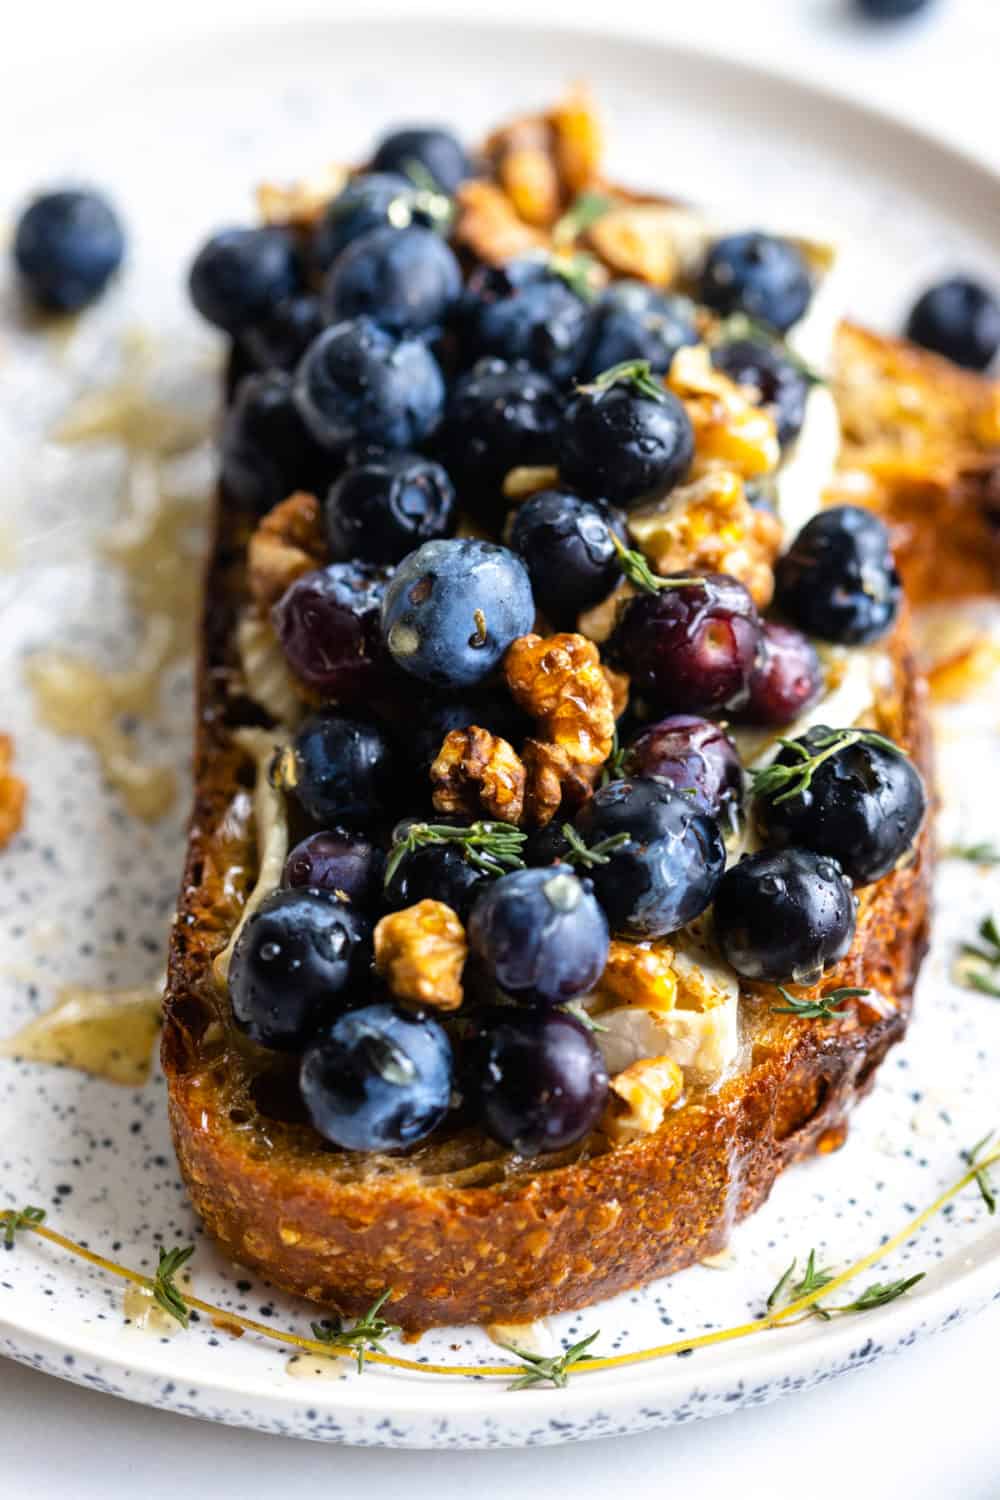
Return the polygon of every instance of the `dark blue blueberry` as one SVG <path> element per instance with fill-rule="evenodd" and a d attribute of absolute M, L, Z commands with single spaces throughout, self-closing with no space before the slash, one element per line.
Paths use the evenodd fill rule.
<path fill-rule="evenodd" d="M 370 959 L 370 930 L 367 921 L 350 906 L 324 891 L 309 889 L 281 889 L 268 896 L 244 926 L 233 952 L 228 979 L 234 1021 L 240 1030 L 260 1045 L 277 1050 L 300 1051 L 315 1034 L 320 1025 L 333 1018 L 346 999 L 346 989 L 364 976 Z"/>
<path fill-rule="evenodd" d="M 740 716 L 750 723 L 780 726 L 789 725 L 820 696 L 824 682 L 822 668 L 816 649 L 808 638 L 799 631 L 775 622 L 765 621 L 762 626 L 761 651 L 750 677 L 749 698 Z"/>
<path fill-rule="evenodd" d="M 334 558 L 356 557 L 379 562 L 397 562 L 424 542 L 451 535 L 457 521 L 455 492 L 447 473 L 440 465 L 416 453 L 404 452 L 369 453 L 361 463 L 347 469 L 331 490 L 325 506 L 326 535 Z"/>
<path fill-rule="evenodd" d="M 125 247 L 124 231 L 114 209 L 102 196 L 90 191 L 62 190 L 37 196 L 26 208 L 19 219 L 14 238 L 13 256 L 23 287 L 36 305 L 49 312 L 75 313 L 96 300 L 121 264 Z"/>
<path fill-rule="evenodd" d="M 893 21 L 910 17 L 927 8 L 932 0 L 855 0 L 856 6 L 865 17 L 877 21 Z"/>
<path fill-rule="evenodd" d="M 260 515 L 298 489 L 312 490 L 328 486 L 338 467 L 337 460 L 312 439 L 294 402 L 291 377 L 282 370 L 244 376 L 238 384 L 224 424 L 221 443 L 221 482 L 228 498 Z"/>
<path fill-rule="evenodd" d="M 775 604 L 803 632 L 828 641 L 850 645 L 867 644 L 885 635 L 896 619 L 902 596 L 901 582 L 893 561 L 888 532 L 883 522 L 874 514 L 855 506 L 837 506 L 818 513 L 799 533 L 788 552 L 780 558 L 775 571 Z"/>
<path fill-rule="evenodd" d="M 621 377 L 579 389 L 566 407 L 557 435 L 557 454 L 560 477 L 582 495 L 630 508 L 668 493 L 686 474 L 694 454 L 694 437 L 690 419 L 679 399 L 652 379 L 648 381 L 623 373 Z"/>
<path fill-rule="evenodd" d="M 331 712 L 313 714 L 303 723 L 290 746 L 280 753 L 271 774 L 276 783 L 292 793 L 306 814 L 320 825 L 344 824 L 349 827 L 365 826 L 377 819 L 396 794 L 390 745 L 383 731 L 372 722 Z"/>
<path fill-rule="evenodd" d="M 280 304 L 299 290 L 301 275 L 297 254 L 291 237 L 284 229 L 261 227 L 222 230 L 211 238 L 198 253 L 190 269 L 188 285 L 191 298 L 198 312 L 208 321 L 232 335 L 238 335 L 269 318 Z"/>
<path fill-rule="evenodd" d="M 916 302 L 907 320 L 906 336 L 914 342 L 967 368 L 983 372 L 990 364 L 1000 346 L 1000 301 L 990 290 L 971 278 L 959 276 L 947 279 L 927 289 Z"/>
<path fill-rule="evenodd" d="M 310 252 L 310 261 L 320 273 L 327 271 L 350 243 L 374 229 L 389 225 L 393 219 L 408 221 L 410 200 L 415 192 L 412 180 L 396 173 L 366 173 L 351 179 L 340 194 L 331 202 L 314 234 Z"/>
<path fill-rule="evenodd" d="M 339 702 L 355 702 L 372 697 L 383 682 L 388 666 L 381 638 L 380 611 L 390 570 L 362 561 L 342 561 L 303 575 L 292 583 L 272 611 L 272 620 L 285 656 L 296 677 L 315 692 Z"/>
<path fill-rule="evenodd" d="M 802 253 L 788 241 L 756 230 L 726 237 L 715 242 L 709 250 L 700 278 L 699 300 L 723 316 L 741 312 L 784 333 L 803 316 L 811 299 L 813 288 L 810 272 Z"/>
<path fill-rule="evenodd" d="M 370 905 L 378 892 L 383 862 L 382 854 L 360 833 L 343 829 L 331 829 L 310 834 L 296 845 L 288 855 L 283 872 L 283 885 L 290 887 L 309 887 L 346 898 L 363 909 Z"/>
<path fill-rule="evenodd" d="M 441 1122 L 450 1104 L 453 1069 L 451 1047 L 443 1027 L 430 1017 L 412 1015 L 386 1002 L 352 1010 L 341 1016 L 303 1055 L 299 1086 L 312 1124 L 324 1138 L 348 1151 L 391 1151 L 410 1146 L 428 1135 Z"/>
<path fill-rule="evenodd" d="M 250 367 L 258 370 L 277 369 L 288 371 L 293 370 L 309 346 L 323 329 L 327 321 L 322 312 L 318 298 L 310 294 L 304 293 L 285 299 L 261 322 L 245 330 L 238 343 Z"/>
<path fill-rule="evenodd" d="M 384 900 L 388 910 L 400 910 L 427 899 L 442 902 L 450 907 L 465 925 L 478 895 L 491 883 L 493 877 L 477 869 L 466 858 L 463 847 L 457 843 L 425 844 L 403 855 L 384 889 Z M 398 829 L 393 837 L 402 836 Z"/>
<path fill-rule="evenodd" d="M 484 680 L 498 665 L 514 639 L 532 630 L 535 612 L 529 576 L 522 560 L 507 548 L 475 539 L 455 539 L 428 542 L 401 562 L 386 592 L 382 616 L 383 636 L 396 664 L 420 679 L 443 688 L 461 689 Z"/>
<path fill-rule="evenodd" d="M 784 850 L 767 850 L 745 857 L 724 874 L 714 898 L 714 932 L 726 961 L 741 975 L 752 980 L 813 984 L 849 951 L 856 926 L 856 902 L 847 878 L 835 858 L 791 847 Z"/>
<path fill-rule="evenodd" d="M 469 279 L 460 309 L 461 341 L 467 362 L 494 355 L 508 362 L 522 361 L 560 383 L 571 380 L 579 368 L 589 331 L 589 306 L 543 258 L 524 257 L 500 267 L 480 266 Z"/>
<path fill-rule="evenodd" d="M 810 383 L 802 369 L 783 356 L 779 349 L 760 340 L 742 338 L 721 342 L 712 351 L 712 363 L 740 386 L 752 389 L 756 403 L 769 411 L 775 420 L 779 444 L 785 445 L 793 441 L 802 431 Z"/>
<path fill-rule="evenodd" d="M 510 546 L 523 557 L 528 568 L 536 604 L 552 625 L 559 629 L 573 628 L 579 613 L 607 596 L 622 576 L 613 537 L 625 538 L 623 520 L 602 505 L 559 491 L 542 491 L 532 496 L 518 508 L 509 536 Z"/>
<path fill-rule="evenodd" d="M 353 242 L 337 259 L 325 283 L 323 301 L 331 322 L 367 315 L 395 336 L 419 334 L 424 337 L 437 337 L 448 314 L 461 293 L 462 279 L 457 259 L 442 237 L 430 229 L 415 225 L 404 229 L 389 227 L 377 228 Z"/>
<path fill-rule="evenodd" d="M 591 882 L 576 875 L 567 864 L 547 867 L 518 870 L 497 879 L 477 898 L 468 926 L 469 946 L 501 989 L 517 998 L 554 1004 L 566 1002 L 592 989 L 605 969 L 610 941 L 607 920 L 592 892 Z"/>
<path fill-rule="evenodd" d="M 666 373 L 679 347 L 698 344 L 699 336 L 694 324 L 694 306 L 687 298 L 665 293 L 642 282 L 624 280 L 611 285 L 601 296 L 591 312 L 589 340 L 578 377 L 582 381 L 592 380 L 607 369 L 626 361 L 645 360 L 654 373 Z"/>
<path fill-rule="evenodd" d="M 295 377 L 295 397 L 304 420 L 318 442 L 335 451 L 360 443 L 392 448 L 413 448 L 435 431 L 444 409 L 445 383 L 436 359 L 419 340 L 397 340 L 366 317 L 328 327 L 313 343 L 300 364 Z"/>
<path fill-rule="evenodd" d="M 420 168 L 430 177 L 437 188 L 445 194 L 453 194 L 460 183 L 472 174 L 472 168 L 464 149 L 456 137 L 446 129 L 430 127 L 409 127 L 395 130 L 381 138 L 371 164 L 376 171 L 403 174 L 412 182 L 418 180 Z"/>
<path fill-rule="evenodd" d="M 590 873 L 598 900 L 605 909 L 612 931 L 643 940 L 662 937 L 693 920 L 710 904 L 725 867 L 726 854 L 716 819 L 700 811 L 695 800 L 662 780 L 640 778 L 614 781 L 599 790 L 576 818 L 576 827 L 589 846 L 627 831 L 630 840 L 608 854 L 607 863 L 595 866 Z"/>
<path fill-rule="evenodd" d="M 690 797 L 695 806 L 729 826 L 743 802 L 743 769 L 735 744 L 717 723 L 689 714 L 677 714 L 662 719 L 643 730 L 628 748 L 624 760 L 626 774 L 631 777 L 659 778 Z"/>

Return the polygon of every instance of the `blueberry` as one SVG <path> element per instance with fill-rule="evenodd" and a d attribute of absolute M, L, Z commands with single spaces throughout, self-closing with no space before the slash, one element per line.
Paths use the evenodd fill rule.
<path fill-rule="evenodd" d="M 453 194 L 460 183 L 472 174 L 472 168 L 463 146 L 450 131 L 440 128 L 408 127 L 395 130 L 384 136 L 377 146 L 372 163 L 375 171 L 405 174 L 412 183 L 418 175 L 413 169 L 422 169 L 433 181 L 435 187 L 445 194 Z"/>
<path fill-rule="evenodd" d="M 741 808 L 743 797 L 743 769 L 735 744 L 717 723 L 689 714 L 677 714 L 662 719 L 644 729 L 627 749 L 623 763 L 628 777 L 659 778 L 689 796 L 696 807 L 728 825 Z"/>
<path fill-rule="evenodd" d="M 477 898 L 468 926 L 469 947 L 503 990 L 521 999 L 555 1004 L 568 1001 L 594 987 L 603 972 L 608 956 L 609 937 L 607 921 L 593 894 L 590 880 L 581 880 L 567 865 L 557 865 L 546 868 L 522 869 L 498 878 Z"/>
<path fill-rule="evenodd" d="M 331 712 L 313 714 L 302 724 L 291 745 L 279 755 L 271 776 L 279 785 L 291 792 L 307 815 L 323 826 L 342 823 L 350 828 L 364 826 L 377 818 L 395 791 L 390 745 L 383 731 L 372 722 Z"/>
<path fill-rule="evenodd" d="M 261 322 L 246 329 L 238 342 L 250 367 L 257 370 L 276 369 L 287 371 L 293 370 L 310 345 L 327 324 L 317 296 L 302 292 L 279 303 Z"/>
<path fill-rule="evenodd" d="M 384 890 L 384 901 L 389 910 L 400 910 L 426 899 L 442 902 L 451 908 L 465 925 L 478 896 L 492 881 L 492 877 L 477 869 L 466 857 L 462 846 L 456 843 L 426 844 L 402 856 Z"/>
<path fill-rule="evenodd" d="M 313 691 L 339 702 L 355 702 L 372 696 L 382 683 L 388 664 L 381 639 L 380 612 L 389 570 L 369 563 L 354 561 L 335 563 L 295 579 L 272 610 L 272 620 L 286 659 L 296 677 Z"/>
<path fill-rule="evenodd" d="M 386 1002 L 349 1011 L 336 1020 L 303 1055 L 299 1086 L 312 1124 L 324 1138 L 348 1151 L 391 1151 L 409 1146 L 424 1138 L 440 1123 L 449 1108 L 453 1069 L 451 1047 L 443 1027 L 430 1017 L 412 1015 Z"/>
<path fill-rule="evenodd" d="M 906 324 L 906 336 L 916 343 L 972 370 L 983 371 L 988 367 L 1000 346 L 1000 301 L 989 289 L 968 277 L 957 276 L 943 281 L 927 289 L 913 306 Z"/>
<path fill-rule="evenodd" d="M 772 345 L 759 340 L 744 338 L 721 342 L 712 351 L 712 364 L 740 386 L 751 389 L 758 404 L 768 410 L 775 420 L 779 443 L 784 446 L 794 441 L 802 430 L 809 391 L 809 380 L 800 367 L 794 364 Z"/>
<path fill-rule="evenodd" d="M 345 991 L 364 976 L 371 956 L 369 923 L 350 906 L 324 891 L 308 889 L 279 889 L 266 898 L 245 925 L 233 951 L 228 980 L 234 1021 L 238 1028 L 259 1045 L 276 1050 L 300 1051 L 323 1023 L 333 1017 L 346 999 Z"/>
<path fill-rule="evenodd" d="M 335 828 L 310 834 L 296 845 L 288 855 L 283 872 L 283 885 L 290 887 L 308 887 L 339 895 L 362 908 L 370 905 L 377 891 L 383 861 L 381 854 L 365 836 L 355 831 Z"/>
<path fill-rule="evenodd" d="M 866 885 L 889 873 L 909 851 L 926 815 L 927 798 L 922 778 L 910 759 L 889 742 L 847 736 L 841 748 L 831 747 L 833 732 L 827 726 L 815 726 L 793 742 L 811 755 L 822 756 L 824 749 L 830 751 L 816 766 L 805 789 L 787 797 L 779 791 L 755 797 L 755 817 L 766 843 L 780 847 L 795 845 L 836 859 L 856 887 Z M 777 765 L 792 766 L 801 759 L 801 753 L 786 745 L 777 757 Z"/>
<path fill-rule="evenodd" d="M 56 313 L 74 313 L 95 302 L 123 261 L 125 246 L 124 232 L 112 205 L 101 196 L 91 191 L 65 190 L 42 194 L 31 201 L 18 220 L 13 247 L 14 262 L 25 291 L 39 308 Z"/>
<path fill-rule="evenodd" d="M 895 622 L 902 598 L 901 582 L 893 561 L 888 532 L 883 522 L 874 514 L 855 506 L 837 506 L 819 512 L 799 533 L 788 552 L 779 559 L 775 572 L 775 604 L 797 626 L 811 636 L 846 645 L 867 644 L 885 635 Z"/>
<path fill-rule="evenodd" d="M 809 304 L 813 289 L 811 275 L 802 253 L 788 241 L 756 230 L 726 237 L 715 242 L 709 250 L 700 278 L 699 299 L 713 310 L 724 315 L 742 313 L 784 333 L 803 316 Z"/>
<path fill-rule="evenodd" d="M 694 799 L 661 780 L 639 778 L 614 781 L 597 791 L 576 818 L 576 827 L 589 846 L 625 832 L 629 841 L 608 854 L 607 863 L 595 866 L 591 872 L 596 895 L 607 915 L 612 931 L 642 940 L 661 937 L 693 920 L 709 905 L 725 866 L 725 850 L 717 822 L 699 810 Z"/>
<path fill-rule="evenodd" d="M 906 18 L 914 15 L 927 7 L 931 0 L 855 0 L 855 4 L 862 14 L 870 19 L 878 21 L 892 21 Z"/>
<path fill-rule="evenodd" d="M 558 382 L 568 382 L 579 368 L 589 330 L 588 305 L 543 258 L 524 257 L 500 267 L 481 266 L 470 276 L 460 309 L 460 335 L 466 359 L 470 361 L 493 355 L 508 362 L 523 361 Z"/>
<path fill-rule="evenodd" d="M 232 335 L 237 335 L 269 318 L 283 301 L 298 291 L 300 286 L 300 268 L 292 237 L 284 229 L 261 227 L 222 230 L 211 238 L 198 253 L 190 269 L 188 285 L 191 298 L 197 310 L 206 320 Z"/>
<path fill-rule="evenodd" d="M 522 560 L 507 548 L 475 539 L 456 539 L 428 542 L 402 561 L 386 591 L 382 615 L 383 637 L 397 665 L 422 680 L 443 688 L 461 689 L 481 681 L 497 667 L 513 639 L 532 631 L 535 613 L 529 576 Z"/>
<path fill-rule="evenodd" d="M 319 273 L 327 271 L 348 245 L 372 230 L 392 224 L 393 219 L 409 221 L 409 201 L 415 192 L 412 180 L 396 173 L 365 173 L 351 179 L 342 191 L 330 204 L 314 233 L 309 259 Z"/>
<path fill-rule="evenodd" d="M 588 343 L 578 378 L 587 382 L 618 363 L 645 360 L 654 373 L 667 373 L 678 348 L 700 342 L 694 322 L 694 306 L 687 298 L 663 292 L 642 282 L 625 280 L 613 284 L 603 292 L 591 312 Z"/>
<path fill-rule="evenodd" d="M 578 1021 L 556 1009 L 530 1010 L 507 1006 L 488 1011 L 470 1043 L 464 1081 L 487 1134 L 525 1157 L 560 1150 L 582 1139 L 598 1124 L 607 1099 L 608 1076 L 600 1051 L 591 1036 Z"/>
<path fill-rule="evenodd" d="M 715 895 L 714 930 L 725 960 L 741 975 L 752 980 L 813 984 L 849 951 L 856 927 L 856 902 L 846 877 L 835 858 L 791 847 L 784 850 L 767 850 L 745 857 L 725 873 Z"/>
<path fill-rule="evenodd" d="M 353 242 L 336 261 L 326 280 L 323 297 L 325 309 L 332 322 L 367 315 L 396 337 L 411 334 L 437 338 L 448 313 L 459 297 L 462 281 L 457 258 L 442 238 L 431 229 L 415 225 L 400 230 L 389 226 L 373 230 Z"/>
<path fill-rule="evenodd" d="M 741 716 L 749 723 L 779 726 L 789 725 L 820 696 L 824 681 L 822 669 L 815 647 L 800 631 L 768 620 L 762 625 L 761 651 L 750 677 L 749 697 Z"/>
<path fill-rule="evenodd" d="M 552 490 L 536 493 L 518 508 L 509 536 L 510 546 L 523 557 L 528 569 L 537 606 L 557 629 L 573 628 L 579 613 L 607 596 L 622 576 L 613 537 L 624 539 L 624 522 L 605 507 L 567 493 Z"/>
<path fill-rule="evenodd" d="M 221 443 L 221 482 L 227 498 L 261 515 L 297 489 L 326 488 L 337 469 L 337 460 L 319 446 L 305 427 L 295 403 L 291 378 L 287 373 L 278 370 L 244 376 L 238 384 L 224 424 Z"/>
<path fill-rule="evenodd" d="M 628 366 L 591 386 L 581 388 L 566 406 L 557 434 L 557 457 L 561 478 L 582 495 L 630 508 L 669 492 L 687 472 L 695 451 L 692 424 L 681 402 L 638 366 Z"/>
<path fill-rule="evenodd" d="M 318 442 L 331 449 L 343 450 L 358 442 L 390 448 L 410 448 L 418 445 L 434 431 L 441 418 L 446 390 L 440 367 L 422 342 L 408 339 L 396 340 L 368 318 L 363 317 L 327 328 L 312 344 L 298 367 L 295 379 L 295 397 L 304 420 Z"/>
<path fill-rule="evenodd" d="M 369 454 L 362 462 L 348 469 L 331 489 L 325 508 L 326 533 L 334 558 L 357 557 L 376 562 L 396 562 L 427 541 L 451 535 L 457 520 L 455 491 L 445 470 L 438 464 L 418 454 L 404 451 Z"/>

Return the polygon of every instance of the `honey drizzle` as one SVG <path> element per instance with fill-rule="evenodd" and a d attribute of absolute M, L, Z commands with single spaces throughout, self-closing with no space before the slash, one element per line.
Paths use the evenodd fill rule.
<path fill-rule="evenodd" d="M 21 1027 L 14 1035 L 0 1042 L 0 1057 L 52 1064 L 71 1068 L 122 1086 L 139 1087 L 147 1081 L 159 1032 L 162 986 L 121 990 L 101 990 L 72 985 L 60 988 L 53 1006 Z"/>

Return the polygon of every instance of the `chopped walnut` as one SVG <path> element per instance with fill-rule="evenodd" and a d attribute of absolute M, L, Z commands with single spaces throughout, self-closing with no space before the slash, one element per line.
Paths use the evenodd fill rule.
<path fill-rule="evenodd" d="M 610 945 L 608 959 L 598 989 L 630 1004 L 644 1005 L 661 1010 L 674 1009 L 677 993 L 677 980 L 673 967 L 674 949 L 660 940 L 649 945 L 614 939 Z"/>
<path fill-rule="evenodd" d="M 602 645 L 612 634 L 621 606 L 636 593 L 635 586 L 623 578 L 615 588 L 605 599 L 579 615 L 577 621 L 578 632 L 589 640 Z"/>
<path fill-rule="evenodd" d="M 531 826 L 542 827 L 548 824 L 560 809 L 573 813 L 589 799 L 600 771 L 600 765 L 581 765 L 562 747 L 547 741 L 528 738 L 521 749 L 526 778 L 524 810 L 524 822 Z"/>
<path fill-rule="evenodd" d="M 549 117 L 554 137 L 554 151 L 559 176 L 565 195 L 571 198 L 594 184 L 598 176 L 603 148 L 603 133 L 592 95 L 584 85 L 576 85 L 551 112 Z"/>
<path fill-rule="evenodd" d="M 461 921 L 450 907 L 440 901 L 425 899 L 410 907 L 386 915 L 377 924 L 374 931 L 375 968 L 386 980 L 391 991 L 398 997 L 446 1011 L 457 1009 L 463 1001 L 462 974 L 467 954 L 467 941 Z"/>
<path fill-rule="evenodd" d="M 257 188 L 256 197 L 259 214 L 265 224 L 305 229 L 314 228 L 330 202 L 340 194 L 348 179 L 348 169 L 341 164 L 330 164 L 310 178 L 286 185 L 263 183 Z"/>
<path fill-rule="evenodd" d="M 628 706 L 629 701 L 630 681 L 628 674 L 614 669 L 603 663 L 602 669 L 611 693 L 612 712 L 616 721 L 620 718 Z"/>
<path fill-rule="evenodd" d="M 676 241 L 676 211 L 669 206 L 647 203 L 620 205 L 601 215 L 587 231 L 588 244 L 607 266 L 618 275 L 637 278 L 657 286 L 667 285 L 676 279 L 679 269 Z"/>
<path fill-rule="evenodd" d="M 434 807 L 439 813 L 475 818 L 485 816 L 517 825 L 523 813 L 526 774 L 521 759 L 507 741 L 478 726 L 472 725 L 448 733 L 430 770 Z"/>
<path fill-rule="evenodd" d="M 249 539 L 248 550 L 248 579 L 252 596 L 262 611 L 267 612 L 295 579 L 325 563 L 329 557 L 321 521 L 320 505 L 314 495 L 298 490 L 264 516 Z"/>
<path fill-rule="evenodd" d="M 738 385 L 713 367 L 707 347 L 700 345 L 680 348 L 674 358 L 667 379 L 668 386 L 683 402 L 694 427 L 695 455 L 691 473 L 694 478 L 712 468 L 728 468 L 746 478 L 755 478 L 772 472 L 779 462 L 780 452 L 774 419 L 768 412 L 755 405 Z"/>
<path fill-rule="evenodd" d="M 660 1128 L 668 1110 L 681 1098 L 683 1091 L 683 1073 L 677 1062 L 668 1057 L 640 1059 L 611 1079 L 608 1103 L 601 1124 L 602 1131 L 612 1140 L 619 1143 L 651 1134 Z"/>
<path fill-rule="evenodd" d="M 498 185 L 479 179 L 470 179 L 459 186 L 455 196 L 456 214 L 453 236 L 457 244 L 467 249 L 479 260 L 495 265 L 547 246 L 547 236 L 520 219 L 512 202 Z"/>
<path fill-rule="evenodd" d="M 4 848 L 21 827 L 27 793 L 26 783 L 12 773 L 13 741 L 10 736 L 0 734 L 0 849 Z"/>
<path fill-rule="evenodd" d="M 562 193 L 556 163 L 552 154 L 551 132 L 542 120 L 526 119 L 518 122 L 496 140 L 492 156 L 497 177 L 520 218 L 532 226 L 546 228 L 552 225 L 561 211 Z"/>

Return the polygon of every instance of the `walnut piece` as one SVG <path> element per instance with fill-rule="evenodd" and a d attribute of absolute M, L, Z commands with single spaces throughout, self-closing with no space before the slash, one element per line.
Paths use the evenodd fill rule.
<path fill-rule="evenodd" d="M 322 527 L 320 507 L 316 496 L 298 490 L 281 502 L 265 515 L 251 535 L 248 546 L 248 578 L 251 594 L 261 610 L 266 613 L 294 580 L 328 561 L 328 550 Z"/>
<path fill-rule="evenodd" d="M 664 286 L 674 281 L 680 269 L 675 240 L 676 210 L 656 203 L 622 204 L 610 210 L 591 225 L 587 234 L 588 244 L 607 266 L 617 274 L 642 280 L 657 286 Z"/>
<path fill-rule="evenodd" d="M 765 410 L 756 406 L 739 386 L 712 366 L 708 348 L 703 345 L 682 347 L 675 356 L 667 378 L 667 385 L 682 401 L 692 422 L 695 440 L 695 455 L 691 473 L 694 478 L 712 468 L 726 468 L 746 479 L 759 477 L 773 471 L 779 462 L 780 452 L 774 418 Z"/>
<path fill-rule="evenodd" d="M 526 777 L 524 811 L 524 822 L 530 826 L 542 828 L 562 809 L 571 815 L 589 799 L 600 771 L 600 765 L 579 765 L 562 746 L 529 737 L 522 746 L 522 758 Z"/>
<path fill-rule="evenodd" d="M 673 967 L 674 949 L 660 940 L 648 945 L 616 939 L 611 942 L 606 966 L 598 987 L 602 991 L 630 1004 L 643 1005 L 662 1010 L 673 1009 L 676 1002 L 677 980 Z"/>
<path fill-rule="evenodd" d="M 348 179 L 348 169 L 340 164 L 329 164 L 312 176 L 291 184 L 262 183 L 256 190 L 256 202 L 261 219 L 265 224 L 305 229 L 314 228 L 331 201 L 340 194 Z"/>
<path fill-rule="evenodd" d="M 457 1009 L 464 999 L 461 978 L 467 954 L 467 941 L 461 921 L 450 907 L 436 900 L 425 899 L 410 907 L 386 915 L 377 924 L 374 931 L 375 967 L 396 997 L 447 1011 Z"/>
<path fill-rule="evenodd" d="M 525 767 L 511 745 L 505 740 L 476 725 L 448 733 L 430 769 L 434 807 L 439 813 L 475 819 L 483 816 L 514 824 L 519 823 L 523 812 L 525 788 Z"/>
<path fill-rule="evenodd" d="M 21 827 L 27 793 L 26 783 L 12 772 L 13 741 L 10 736 L 0 734 L 0 849 L 5 847 Z"/>
<path fill-rule="evenodd" d="M 653 1133 L 661 1126 L 667 1112 L 680 1098 L 683 1092 L 683 1073 L 677 1062 L 668 1057 L 639 1059 L 611 1079 L 608 1103 L 601 1124 L 602 1132 L 618 1144 Z"/>
<path fill-rule="evenodd" d="M 521 220 L 514 206 L 501 187 L 480 179 L 471 179 L 458 186 L 455 199 L 456 213 L 453 236 L 457 244 L 466 248 L 479 260 L 495 265 L 545 247 L 548 236 Z"/>
<path fill-rule="evenodd" d="M 559 177 L 566 197 L 570 199 L 594 184 L 598 178 L 604 142 L 601 124 L 592 95 L 584 85 L 577 84 L 548 115 L 554 138 L 554 152 Z"/>

